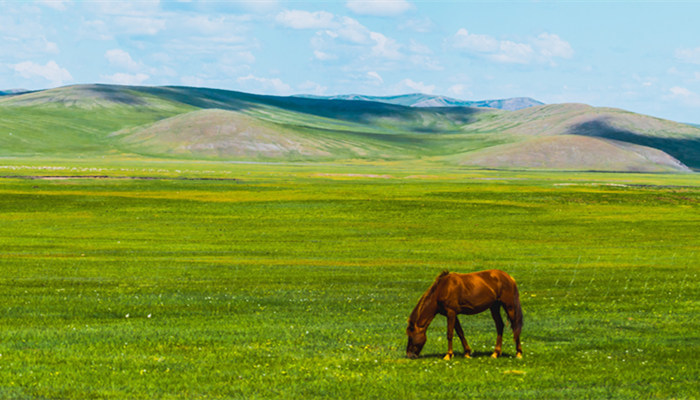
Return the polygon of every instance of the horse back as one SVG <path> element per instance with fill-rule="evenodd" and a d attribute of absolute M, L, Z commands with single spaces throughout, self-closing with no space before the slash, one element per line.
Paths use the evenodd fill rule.
<path fill-rule="evenodd" d="M 498 302 L 511 303 L 517 291 L 515 280 L 510 275 L 503 271 L 496 269 L 463 274 L 459 273 L 451 273 L 445 277 L 444 283 L 440 289 L 440 302 L 446 307 L 460 310 L 460 312 L 469 314 L 482 312 Z"/>

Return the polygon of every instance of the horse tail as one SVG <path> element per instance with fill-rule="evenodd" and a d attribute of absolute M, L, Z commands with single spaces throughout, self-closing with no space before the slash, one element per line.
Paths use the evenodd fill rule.
<path fill-rule="evenodd" d="M 513 298 L 514 314 L 514 318 L 511 326 L 513 331 L 519 334 L 522 328 L 523 324 L 523 315 L 517 284 L 513 281 Z"/>

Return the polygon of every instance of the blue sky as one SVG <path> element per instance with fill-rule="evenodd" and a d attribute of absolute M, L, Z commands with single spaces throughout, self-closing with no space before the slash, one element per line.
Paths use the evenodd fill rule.
<path fill-rule="evenodd" d="M 277 95 L 306 93 L 324 95 L 352 93 L 386 95 L 420 92 L 473 100 L 527 96 L 548 103 L 576 102 L 615 107 L 679 121 L 700 124 L 700 2 L 580 1 L 417 1 L 403 0 L 283 1 L 59 1 L 0 1 L 0 89 L 38 89 L 81 83 L 201 86 Z"/>

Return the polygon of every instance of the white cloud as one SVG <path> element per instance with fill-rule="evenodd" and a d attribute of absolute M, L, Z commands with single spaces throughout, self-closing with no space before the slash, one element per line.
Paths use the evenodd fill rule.
<path fill-rule="evenodd" d="M 412 64 L 425 70 L 435 71 L 439 71 L 444 70 L 444 68 L 440 63 L 440 62 L 427 55 L 421 54 L 415 54 L 408 57 Z"/>
<path fill-rule="evenodd" d="M 513 63 L 526 64 L 532 61 L 534 53 L 532 46 L 522 43 L 518 43 L 510 41 L 501 41 L 499 45 L 499 50 L 490 56 L 495 61 L 506 63 Z"/>
<path fill-rule="evenodd" d="M 653 86 L 658 82 L 658 78 L 653 77 L 649 76 L 641 76 L 635 73 L 631 75 L 631 77 L 637 84 L 643 88 L 648 88 Z"/>
<path fill-rule="evenodd" d="M 42 0 L 37 2 L 46 6 L 54 9 L 60 11 L 64 11 L 67 9 L 67 5 L 71 3 L 69 0 Z"/>
<path fill-rule="evenodd" d="M 336 55 L 317 50 L 315 50 L 314 53 L 315 58 L 322 61 L 329 61 L 339 59 Z"/>
<path fill-rule="evenodd" d="M 381 33 L 372 31 L 354 19 L 347 17 L 339 18 L 339 25 L 334 29 L 330 29 L 317 33 L 316 37 L 312 39 L 312 44 L 316 50 L 327 54 L 332 54 L 336 55 L 340 53 L 347 55 L 349 58 L 365 60 L 369 58 L 373 58 L 385 60 L 397 60 L 403 57 L 401 50 L 403 46 L 394 39 L 386 36 Z"/>
<path fill-rule="evenodd" d="M 352 11 L 357 14 L 363 15 L 384 16 L 397 16 L 409 10 L 413 9 L 413 5 L 405 0 L 348 0 L 346 6 Z"/>
<path fill-rule="evenodd" d="M 93 13 L 111 15 L 153 15 L 160 12 L 160 0 L 140 0 L 138 1 L 101 1 L 85 2 L 85 4 Z"/>
<path fill-rule="evenodd" d="M 257 13 L 264 13 L 269 12 L 278 8 L 279 6 L 279 1 L 275 0 L 235 0 L 229 2 L 234 4 L 247 11 Z"/>
<path fill-rule="evenodd" d="M 673 87 L 669 90 L 672 95 L 676 96 L 685 97 L 689 97 L 694 95 L 694 93 L 688 89 L 687 88 L 675 86 L 676 87 Z"/>
<path fill-rule="evenodd" d="M 224 36 L 230 37 L 235 33 L 237 34 L 246 29 L 247 23 L 251 21 L 251 16 L 247 15 L 219 15 L 215 16 L 201 15 L 173 15 L 169 21 L 175 21 L 176 28 L 183 28 L 189 34 L 198 34 Z M 173 19 L 177 17 L 183 18 L 181 20 Z"/>
<path fill-rule="evenodd" d="M 384 81 L 380 74 L 375 71 L 370 71 L 365 74 L 375 82 L 375 83 L 382 84 L 384 83 Z"/>
<path fill-rule="evenodd" d="M 416 82 L 410 79 L 405 79 L 398 83 L 397 91 L 401 93 L 407 91 L 407 90 L 426 94 L 432 94 L 435 90 L 435 85 L 427 85 L 422 82 Z"/>
<path fill-rule="evenodd" d="M 54 86 L 60 86 L 73 79 L 70 73 L 66 69 L 59 66 L 56 62 L 52 60 L 43 65 L 37 64 L 31 61 L 27 61 L 12 65 L 12 67 L 16 73 L 19 73 L 23 78 L 32 79 L 37 77 L 42 78 L 48 81 Z"/>
<path fill-rule="evenodd" d="M 80 28 L 82 36 L 88 37 L 94 39 L 105 40 L 112 40 L 114 37 L 112 33 L 106 23 L 102 20 L 92 20 L 84 22 Z"/>
<path fill-rule="evenodd" d="M 201 77 L 193 76 L 182 76 L 180 80 L 182 84 L 186 86 L 197 87 L 201 87 L 205 86 L 205 81 Z"/>
<path fill-rule="evenodd" d="M 150 67 L 134 60 L 129 53 L 121 49 L 112 49 L 105 52 L 105 57 L 112 67 L 128 71 L 109 75 L 103 75 L 103 78 L 107 79 L 111 82 L 120 84 L 131 85 L 137 85 L 147 80 L 152 76 L 163 78 L 166 77 L 172 78 L 177 76 L 177 72 L 171 67 L 167 65 L 167 59 L 164 63 L 162 60 L 163 56 L 156 57 L 161 59 L 162 64 L 158 67 Z"/>
<path fill-rule="evenodd" d="M 150 78 L 149 75 L 142 73 L 133 74 L 123 73 L 114 73 L 116 74 L 105 76 L 101 76 L 106 80 L 111 83 L 122 85 L 139 85 Z"/>
<path fill-rule="evenodd" d="M 49 32 L 45 23 L 39 18 L 31 18 L 31 11 L 25 10 L 13 10 L 10 5 L 7 11 L 6 7 L 7 2 L 0 1 L 0 58 L 13 61 L 45 58 L 47 54 L 56 54 L 60 53 L 59 47 L 56 42 L 47 40 L 47 35 L 53 40 L 59 40 L 58 36 L 56 32 Z M 32 7 L 34 12 L 37 12 L 36 7 Z"/>
<path fill-rule="evenodd" d="M 368 44 L 371 31 L 356 20 L 348 17 L 343 17 L 341 20 L 340 27 L 332 33 L 338 37 L 348 42 L 359 44 Z"/>
<path fill-rule="evenodd" d="M 247 76 L 238 78 L 237 82 L 242 85 L 248 90 L 252 90 L 257 92 L 279 94 L 289 94 L 291 90 L 290 86 L 282 81 L 278 78 L 265 78 L 257 77 L 251 74 Z"/>
<path fill-rule="evenodd" d="M 44 49 L 47 53 L 56 54 L 60 53 L 60 51 L 57 44 L 53 42 L 46 41 L 44 37 L 45 42 L 45 46 Z"/>
<path fill-rule="evenodd" d="M 425 18 L 415 19 L 410 19 L 402 21 L 398 28 L 401 30 L 408 30 L 413 31 L 419 33 L 427 33 L 432 31 L 434 27 L 433 21 L 430 18 L 426 17 Z"/>
<path fill-rule="evenodd" d="M 557 34 L 543 33 L 525 42 L 517 42 L 506 40 L 499 40 L 489 35 L 471 33 L 462 27 L 450 40 L 454 48 L 498 62 L 523 64 L 538 63 L 548 63 L 555 66 L 554 59 L 569 59 L 573 57 L 574 51 L 570 44 L 562 39 Z"/>
<path fill-rule="evenodd" d="M 256 59 L 254 55 L 251 51 L 241 51 L 236 53 L 235 52 L 235 57 L 234 59 L 238 61 L 236 62 L 241 62 L 250 64 L 254 63 Z"/>
<path fill-rule="evenodd" d="M 343 17 L 337 18 L 333 17 L 332 23 L 328 23 L 327 29 L 321 30 L 316 34 L 317 38 L 324 36 L 333 40 L 338 39 L 344 42 L 353 44 L 364 45 L 372 43 L 371 36 L 374 33 L 356 20 L 349 17 Z"/>
<path fill-rule="evenodd" d="M 468 90 L 468 87 L 464 84 L 456 84 L 448 88 L 448 94 L 460 98 L 466 96 L 471 96 L 472 92 Z"/>
<path fill-rule="evenodd" d="M 414 53 L 417 54 L 432 54 L 433 52 L 429 47 L 420 43 L 415 41 L 416 40 L 411 39 L 410 41 L 409 50 Z"/>
<path fill-rule="evenodd" d="M 135 71 L 139 70 L 143 68 L 142 64 L 134 61 L 128 52 L 121 49 L 113 49 L 109 50 L 105 53 L 105 57 L 111 65 L 116 67 L 123 68 L 131 71 Z"/>
<path fill-rule="evenodd" d="M 110 40 L 117 39 L 124 35 L 144 35 L 153 36 L 165 32 L 181 31 L 191 30 L 197 26 L 203 29 L 222 29 L 230 17 L 206 17 L 190 13 L 182 13 L 165 11 L 160 1 L 156 0 L 139 0 L 137 1 L 85 1 L 79 2 L 85 17 L 80 27 L 79 33 L 92 39 Z"/>
<path fill-rule="evenodd" d="M 465 28 L 460 28 L 453 38 L 453 46 L 458 49 L 463 49 L 465 50 L 483 53 L 492 53 L 498 51 L 499 47 L 499 41 L 488 35 L 482 35 L 469 33 Z"/>
<path fill-rule="evenodd" d="M 198 36 L 187 38 L 175 38 L 168 41 L 163 47 L 167 51 L 176 58 L 188 59 L 188 58 L 205 56 L 214 57 L 227 56 L 233 54 L 250 59 L 253 55 L 250 50 L 254 46 L 249 43 L 238 43 L 241 38 L 235 37 L 210 37 Z"/>
<path fill-rule="evenodd" d="M 166 29 L 166 20 L 159 0 L 140 0 L 138 1 L 125 1 L 121 2 L 111 1 L 87 1 L 81 3 L 85 9 L 94 19 L 91 28 L 100 30 L 101 36 L 113 36 L 122 34 L 133 35 L 155 35 Z M 181 26 L 183 21 L 177 21 Z"/>
<path fill-rule="evenodd" d="M 334 65 L 342 65 L 342 69 L 363 74 L 370 70 L 386 70 L 398 68 L 397 61 L 409 61 L 408 56 L 404 52 L 404 45 L 380 32 L 370 30 L 356 19 L 345 16 L 339 16 L 323 11 L 313 12 L 294 10 L 287 10 L 277 14 L 275 18 L 277 24 L 291 29 L 312 29 L 316 32 L 310 39 L 311 50 L 313 59 L 322 62 L 335 62 Z M 411 63 L 433 70 L 437 69 L 435 63 L 423 58 L 410 61 Z M 430 50 L 423 47 L 420 51 L 425 52 Z"/>
<path fill-rule="evenodd" d="M 331 13 L 323 11 L 312 12 L 297 10 L 286 10 L 279 13 L 276 17 L 276 22 L 283 26 L 296 29 L 315 29 L 332 28 L 337 26 L 337 24 L 334 20 L 334 15 Z"/>
<path fill-rule="evenodd" d="M 563 40 L 557 34 L 542 33 L 533 41 L 535 48 L 537 48 L 539 53 L 546 58 L 550 59 L 555 58 L 561 58 L 568 59 L 572 58 L 574 53 L 573 49 L 569 43 Z"/>
<path fill-rule="evenodd" d="M 303 91 L 304 93 L 317 95 L 321 95 L 325 94 L 328 88 L 319 84 L 315 82 L 310 81 L 306 81 L 298 86 L 299 90 Z"/>
<path fill-rule="evenodd" d="M 166 24 L 165 20 L 146 16 L 123 16 L 115 18 L 115 22 L 124 33 L 135 35 L 155 35 L 166 28 Z"/>
<path fill-rule="evenodd" d="M 675 86 L 669 89 L 669 95 L 665 96 L 665 99 L 675 101 L 677 101 L 686 106 L 695 107 L 700 107 L 700 94 L 694 92 L 684 87 Z"/>
<path fill-rule="evenodd" d="M 376 43 L 372 48 L 372 55 L 382 58 L 391 59 L 397 59 L 401 57 L 401 54 L 399 50 L 401 46 L 393 39 L 387 37 L 380 33 L 374 32 L 370 32 L 370 38 Z"/>
<path fill-rule="evenodd" d="M 700 64 L 700 47 L 696 47 L 698 48 L 690 49 L 684 48 L 675 50 L 675 57 L 679 60 L 688 63 L 696 64 Z"/>

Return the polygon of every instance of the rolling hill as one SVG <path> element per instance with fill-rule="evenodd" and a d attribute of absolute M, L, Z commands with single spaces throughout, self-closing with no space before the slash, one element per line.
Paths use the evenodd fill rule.
<path fill-rule="evenodd" d="M 684 165 L 661 150 L 629 143 L 593 137 L 574 135 L 554 135 L 540 137 L 520 143 L 512 143 L 490 147 L 486 149 L 458 156 L 459 164 L 496 168 L 508 168 L 514 165 L 524 168 L 571 170 L 627 171 L 642 172 L 657 172 L 664 169 L 680 171 L 691 171 Z"/>
<path fill-rule="evenodd" d="M 433 107 L 411 106 L 358 99 L 353 100 L 268 96 L 213 89 L 181 87 L 145 87 L 102 85 L 78 85 L 16 95 L 0 97 L 0 157 L 54 157 L 69 158 L 108 155 L 223 160 L 303 161 L 307 162 L 360 160 L 376 162 L 420 162 L 441 165 L 498 168 L 524 168 L 570 170 L 663 172 L 700 170 L 700 128 L 616 109 L 592 107 L 580 104 L 536 105 L 514 111 L 482 107 Z M 409 95 L 400 101 L 420 101 L 420 95 Z"/>
<path fill-rule="evenodd" d="M 153 123 L 112 133 L 110 137 L 118 139 L 119 146 L 145 155 L 185 158 L 249 159 L 268 160 L 289 159 L 300 160 L 329 159 L 342 157 L 346 158 L 375 157 L 392 157 L 391 153 L 383 154 L 382 148 L 387 147 L 380 142 L 376 143 L 366 138 L 339 133 L 329 134 L 321 130 L 311 133 L 250 116 L 238 111 L 215 109 L 203 109 L 160 120 Z"/>

